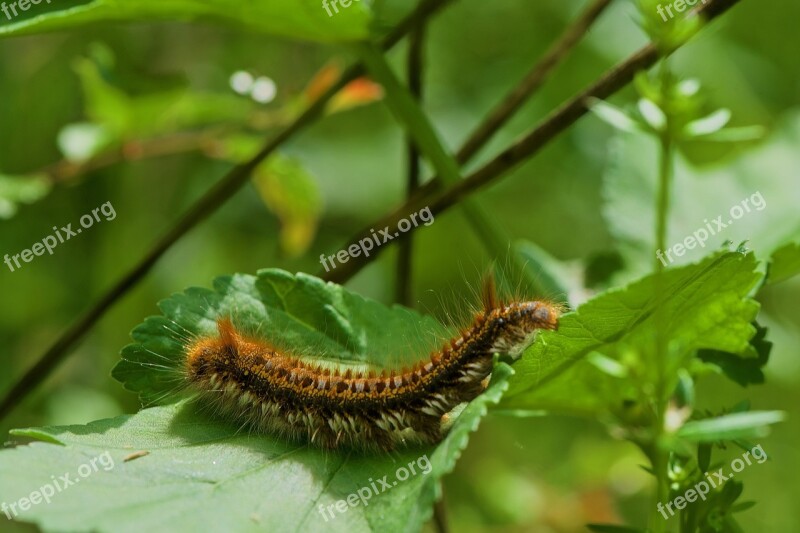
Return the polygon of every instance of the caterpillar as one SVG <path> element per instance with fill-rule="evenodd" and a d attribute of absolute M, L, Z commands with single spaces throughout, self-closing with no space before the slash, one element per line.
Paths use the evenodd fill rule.
<path fill-rule="evenodd" d="M 237 330 L 230 318 L 224 317 L 217 320 L 217 335 L 197 339 L 186 348 L 185 380 L 205 405 L 257 432 L 276 434 L 327 449 L 347 448 L 365 451 L 389 451 L 401 446 L 439 443 L 448 429 L 448 413 L 461 404 L 471 401 L 484 391 L 491 375 L 495 353 L 507 354 L 515 359 L 531 343 L 537 330 L 557 330 L 559 306 L 542 301 L 499 301 L 492 287 L 484 291 L 484 307 L 475 316 L 472 324 L 439 350 L 410 368 L 381 372 L 341 371 L 306 362 L 262 339 L 252 338 Z"/>

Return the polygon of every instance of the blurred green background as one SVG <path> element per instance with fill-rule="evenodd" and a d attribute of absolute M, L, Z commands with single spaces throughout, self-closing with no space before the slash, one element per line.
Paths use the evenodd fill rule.
<path fill-rule="evenodd" d="M 282 152 L 302 163 L 320 200 L 318 231 L 305 254 L 293 256 L 280 248 L 280 220 L 251 184 L 177 244 L 142 282 L 107 314 L 59 369 L 0 425 L 2 436 L 13 427 L 82 423 L 138 410 L 138 400 L 109 377 L 132 328 L 157 310 L 155 302 L 188 286 L 208 286 L 216 275 L 274 267 L 317 274 L 320 253 L 334 254 L 351 234 L 398 204 L 405 186 L 403 135 L 384 106 L 373 103 L 331 115 L 285 145 Z M 247 113 L 286 109 L 330 59 L 350 60 L 347 49 L 286 40 L 217 25 L 158 22 L 96 25 L 76 31 L 0 40 L 0 176 L 26 175 L 45 169 L 62 158 L 56 140 L 64 125 L 86 121 L 89 100 L 77 73 L 91 56 L 104 80 L 131 95 L 147 95 L 180 88 L 216 95 Z M 209 188 L 231 165 L 195 152 L 124 162 L 56 182 L 49 193 L 0 223 L 0 255 L 16 253 L 102 204 L 110 200 L 118 217 L 101 223 L 13 273 L 0 264 L 0 390 L 6 390 L 78 316 L 137 261 L 193 201 Z M 642 525 L 648 513 L 648 479 L 638 466 L 645 462 L 632 445 L 609 436 L 601 423 L 566 417 L 516 419 L 493 416 L 486 419 L 444 487 L 453 531 L 583 531 L 583 523 L 621 521 Z M 772 133 L 763 142 L 745 147 L 705 147 L 686 155 L 700 168 L 713 162 L 736 166 L 747 149 L 759 151 L 769 166 L 746 165 L 750 181 L 759 184 L 769 206 L 799 227 L 796 143 L 786 142 L 783 131 L 797 129 L 800 82 L 797 34 L 800 4 L 749 0 L 740 4 L 674 57 L 678 74 L 700 79 L 716 105 L 732 109 L 735 125 L 764 124 Z M 461 0 L 434 19 L 429 32 L 425 106 L 451 149 L 458 148 L 468 130 L 518 81 L 586 2 L 555 0 Z M 587 117 L 500 183 L 480 193 L 481 200 L 511 236 L 531 240 L 563 262 L 578 262 L 616 247 L 604 215 L 603 181 L 615 132 L 594 117 Z M 775 345 L 764 385 L 743 390 L 721 378 L 705 378 L 698 387 L 701 406 L 718 409 L 749 397 L 755 409 L 784 409 L 790 418 L 761 443 L 773 460 L 745 470 L 745 499 L 757 499 L 759 504 L 739 517 L 746 531 L 800 531 L 795 502 L 800 496 L 800 441 L 799 280 L 793 280 L 767 290 L 761 316 Z M 416 234 L 414 261 L 415 306 L 442 319 L 469 300 L 490 259 L 457 212 L 450 211 Z M 646 42 L 631 3 L 618 0 L 545 87 L 477 159 L 478 165 L 612 65 Z M 350 282 L 351 289 L 388 303 L 392 301 L 396 250 L 391 249 Z M 273 103 L 255 104 L 231 91 L 228 80 L 238 70 L 273 79 L 279 91 Z M 756 216 L 737 222 L 736 235 L 746 238 Z M 389 54 L 395 64 L 402 65 L 405 45 Z M 633 101 L 632 89 L 612 99 L 620 103 Z M 0 530 L 27 530 L 22 525 L 2 523 Z M 113 54 L 113 69 L 101 62 Z M 774 227 L 783 236 L 791 227 Z M 698 220 L 718 213 L 698 213 Z"/>

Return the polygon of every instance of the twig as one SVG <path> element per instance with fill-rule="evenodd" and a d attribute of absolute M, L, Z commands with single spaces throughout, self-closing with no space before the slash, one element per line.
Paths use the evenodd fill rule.
<path fill-rule="evenodd" d="M 457 184 L 440 191 L 441 186 L 424 187 L 402 206 L 359 233 L 348 241 L 354 244 L 369 236 L 371 228 L 395 227 L 400 220 L 425 207 L 429 207 L 434 215 L 440 214 L 463 198 L 489 183 L 502 177 L 521 162 L 536 154 L 539 150 L 588 112 L 587 101 L 591 98 L 606 99 L 631 82 L 637 72 L 648 69 L 662 56 L 653 44 L 644 47 L 624 61 L 601 76 L 596 82 L 552 113 L 523 138 L 502 152 L 492 160 Z M 338 283 L 345 282 L 380 255 L 387 246 L 378 248 L 368 257 L 351 257 L 349 262 L 328 273 L 320 273 L 321 278 Z M 741 0 L 711 0 L 696 12 L 708 20 L 718 17 Z M 406 233 L 401 233 L 393 242 L 400 242 L 413 233 L 413 229 Z"/>
<path fill-rule="evenodd" d="M 409 90 L 418 102 L 422 102 L 424 57 L 424 39 L 425 29 L 423 24 L 412 31 L 409 37 L 409 47 L 407 59 L 407 71 Z M 406 306 L 411 306 L 412 300 L 413 236 L 399 244 L 397 264 L 397 272 L 395 301 Z M 406 142 L 407 168 L 407 197 L 411 198 L 419 186 L 421 165 L 420 152 L 409 136 Z"/>
<path fill-rule="evenodd" d="M 595 0 L 581 15 L 575 22 L 571 24 L 526 76 L 482 122 L 480 126 L 474 130 L 457 154 L 458 161 L 463 164 L 469 161 L 501 128 L 519 109 L 543 84 L 555 68 L 577 44 L 602 13 L 610 5 L 611 0 Z"/>
<path fill-rule="evenodd" d="M 562 36 L 536 65 L 495 109 L 475 130 L 458 153 L 455 160 L 458 165 L 463 165 L 469 161 L 486 142 L 508 121 L 527 99 L 531 98 L 558 63 L 564 59 L 609 4 L 611 0 L 597 0 L 566 30 Z M 495 242 L 503 232 L 495 226 L 480 205 L 464 205 L 468 221 L 484 242 L 490 244 L 489 253 L 500 254 L 506 253 Z M 444 184 L 452 186 L 455 182 L 440 174 L 408 197 L 406 206 L 417 199 L 432 193 Z M 412 237 L 410 235 L 400 242 L 401 250 L 401 262 L 404 248 Z"/>
<path fill-rule="evenodd" d="M 456 154 L 456 159 L 461 166 L 470 161 L 478 152 L 539 89 L 559 63 L 563 61 L 608 6 L 611 0 L 595 0 L 581 15 L 576 21 L 571 24 L 535 66 L 475 129 Z M 417 190 L 417 195 L 428 195 L 442 185 L 438 175 Z"/>
<path fill-rule="evenodd" d="M 167 250 L 199 223 L 221 206 L 247 182 L 253 170 L 278 147 L 321 115 L 330 99 L 348 83 L 362 74 L 363 70 L 359 64 L 347 69 L 338 81 L 322 95 L 301 115 L 290 125 L 283 130 L 249 161 L 233 168 L 190 208 L 187 212 L 133 269 L 119 281 L 75 323 L 65 331 L 45 353 L 15 384 L 6 394 L 0 403 L 0 420 L 6 415 L 62 361 L 76 342 L 97 322 L 110 307 L 140 281 Z M 384 49 L 391 48 L 406 34 L 452 0 L 425 0 L 390 32 L 381 44 Z"/>
<path fill-rule="evenodd" d="M 173 155 L 197 151 L 212 152 L 217 143 L 217 139 L 226 129 L 218 126 L 194 132 L 182 132 L 171 135 L 148 139 L 126 141 L 119 147 L 102 153 L 86 161 L 78 163 L 65 159 L 56 162 L 42 169 L 41 173 L 47 176 L 52 183 L 58 183 L 67 181 L 77 176 L 105 168 L 124 161 L 132 161 L 169 155 Z"/>

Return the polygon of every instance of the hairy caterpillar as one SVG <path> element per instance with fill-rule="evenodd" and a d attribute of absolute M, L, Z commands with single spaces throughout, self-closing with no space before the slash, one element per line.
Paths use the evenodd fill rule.
<path fill-rule="evenodd" d="M 255 430 L 305 441 L 324 448 L 352 448 L 364 450 L 390 450 L 398 446 L 439 442 L 446 432 L 446 415 L 459 405 L 477 397 L 487 387 L 495 352 L 517 357 L 530 342 L 538 329 L 557 329 L 559 307 L 542 301 L 501 302 L 490 285 L 484 295 L 484 309 L 476 315 L 473 324 L 439 350 L 410 368 L 383 373 L 333 370 L 319 365 L 310 364 L 264 340 L 251 338 L 239 332 L 228 317 L 217 321 L 218 336 L 197 339 L 186 348 L 185 373 L 188 384 L 198 392 L 200 400 L 227 416 Z"/>

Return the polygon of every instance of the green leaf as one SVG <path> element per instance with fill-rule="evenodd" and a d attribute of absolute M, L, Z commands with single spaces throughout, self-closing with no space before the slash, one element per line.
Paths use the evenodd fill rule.
<path fill-rule="evenodd" d="M 112 143 L 114 139 L 102 125 L 91 123 L 73 123 L 62 128 L 58 135 L 57 140 L 58 147 L 66 159 L 74 163 L 81 163 L 86 161 L 97 155 L 105 149 Z"/>
<path fill-rule="evenodd" d="M 682 12 L 669 11 L 671 5 L 665 4 L 660 0 L 637 0 L 640 15 L 639 24 L 658 48 L 665 54 L 672 52 L 690 39 L 701 29 L 703 22 L 702 17 L 689 16 L 689 8 Z"/>
<path fill-rule="evenodd" d="M 780 248 L 773 253 L 770 262 L 768 281 L 769 284 L 776 284 L 789 279 L 800 274 L 800 242 L 792 242 Z"/>
<path fill-rule="evenodd" d="M 700 350 L 697 357 L 705 363 L 716 367 L 729 378 L 743 387 L 753 384 L 764 384 L 765 377 L 762 369 L 767 365 L 772 347 L 772 343 L 766 340 L 767 329 L 754 324 L 757 330 L 755 337 L 751 340 L 749 348 L 745 354 L 736 354 L 714 350 Z M 746 357 L 752 354 L 756 357 Z"/>
<path fill-rule="evenodd" d="M 112 374 L 149 404 L 167 404 L 144 409 L 137 414 L 79 426 L 18 430 L 13 435 L 62 445 L 36 443 L 0 453 L 0 501 L 16 502 L 50 481 L 52 475 L 79 471 L 81 465 L 107 451 L 115 467 L 92 473 L 48 504 L 25 509 L 19 518 L 37 523 L 44 531 L 70 531 L 78 529 L 121 532 L 138 531 L 149 525 L 179 531 L 206 529 L 232 531 L 418 531 L 431 514 L 432 503 L 439 497 L 439 479 L 451 471 L 489 405 L 498 403 L 513 372 L 507 365 L 497 364 L 487 391 L 456 414 L 450 432 L 439 445 L 378 455 L 366 455 L 351 451 L 325 451 L 273 435 L 244 432 L 239 424 L 215 417 L 187 398 L 170 394 L 180 387 L 185 344 L 198 335 L 213 333 L 217 317 L 232 316 L 238 327 L 246 331 L 269 331 L 270 341 L 293 348 L 325 364 L 376 368 L 404 366 L 421 359 L 450 335 L 437 321 L 400 306 L 389 308 L 311 276 L 270 269 L 253 276 L 237 275 L 216 279 L 213 290 L 191 288 L 159 303 L 164 316 L 150 317 L 133 331 L 135 343 L 123 349 L 123 358 Z M 342 500 L 386 475 L 392 488 L 327 519 L 318 511 Z M 414 463 L 427 472 L 402 480 L 395 475 L 399 468 L 423 457 L 431 463 Z"/>
<path fill-rule="evenodd" d="M 104 70 L 109 68 L 113 65 L 103 63 L 104 61 L 113 62 L 113 55 L 109 48 L 102 45 L 95 45 L 91 51 L 91 58 L 85 57 L 76 59 L 72 66 L 80 81 L 85 99 L 85 111 L 88 118 L 104 130 L 104 135 L 106 142 L 119 139 L 132 129 L 132 124 L 135 119 L 132 110 L 132 99 L 124 91 L 110 83 L 104 75 Z"/>
<path fill-rule="evenodd" d="M 768 426 L 782 421 L 786 418 L 784 412 L 774 411 L 752 411 L 754 412 L 736 413 L 710 419 L 688 422 L 676 433 L 680 438 L 697 442 L 713 442 L 727 440 L 753 438 L 760 438 L 768 435 Z"/>
<path fill-rule="evenodd" d="M 730 507 L 730 512 L 733 513 L 743 512 L 752 508 L 758 503 L 754 501 L 743 501 L 745 502 L 740 502 Z"/>
<path fill-rule="evenodd" d="M 655 331 L 654 314 L 656 307 L 653 275 L 626 286 L 603 293 L 562 318 L 557 332 L 542 332 L 515 366 L 516 373 L 501 407 L 505 409 L 547 409 L 592 414 L 618 408 L 641 386 L 641 381 L 654 372 L 650 359 Z M 664 316 L 668 317 L 667 332 L 676 352 L 676 365 L 699 348 L 723 349 L 736 353 L 744 351 L 756 331 L 751 324 L 760 306 L 746 296 L 760 279 L 753 256 L 736 253 L 718 253 L 697 264 L 665 271 L 665 289 Z M 620 379 L 626 375 L 617 367 L 610 372 L 598 369 L 596 356 L 591 361 L 583 359 L 593 351 L 627 366 L 637 378 L 627 381 Z"/>
<path fill-rule="evenodd" d="M 727 125 L 731 118 L 732 114 L 730 110 L 724 108 L 716 111 L 705 117 L 691 122 L 684 127 L 684 134 L 690 137 L 696 137 L 713 134 L 719 131 Z"/>
<path fill-rule="evenodd" d="M 800 114 L 792 114 L 786 118 L 768 141 L 724 164 L 696 167 L 680 154 L 676 154 L 667 237 L 667 250 L 662 251 L 667 266 L 684 265 L 701 259 L 727 242 L 747 242 L 760 258 L 767 258 L 776 250 L 800 238 L 800 224 L 796 216 L 796 206 L 800 204 L 800 188 L 796 187 L 796 174 L 792 169 L 800 167 L 800 160 L 796 147 L 800 140 Z M 626 268 L 615 277 L 615 283 L 629 281 L 650 273 L 653 265 L 655 244 L 652 232 L 640 229 L 655 227 L 655 205 L 658 179 L 654 161 L 658 160 L 658 148 L 653 140 L 643 135 L 620 135 L 613 141 L 611 161 L 604 177 L 604 216 L 623 256 Z M 764 180 L 763 175 L 769 175 L 771 180 Z"/>
<path fill-rule="evenodd" d="M 755 126 L 748 126 L 728 128 L 700 137 L 699 139 L 705 141 L 736 143 L 758 140 L 762 138 L 766 135 L 767 131 L 763 126 L 753 125 Z"/>
<path fill-rule="evenodd" d="M 646 130 L 639 122 L 623 110 L 602 100 L 592 97 L 589 101 L 589 108 L 592 113 L 605 122 L 619 130 L 627 132 L 634 132 Z"/>
<path fill-rule="evenodd" d="M 238 2 L 234 0 L 93 0 L 77 6 L 64 2 L 42 3 L 30 12 L 36 16 L 0 26 L 0 37 L 27 35 L 78 28 L 91 23 L 106 22 L 123 22 L 161 20 L 216 20 L 247 28 L 255 31 L 318 41 L 352 41 L 367 38 L 370 15 L 367 2 L 354 0 L 350 7 L 345 8 L 338 4 L 338 13 L 331 9 L 330 15 L 319 0 L 257 0 L 249 2 Z"/>
<path fill-rule="evenodd" d="M 339 286 L 302 273 L 296 275 L 277 269 L 265 269 L 256 276 L 240 274 L 217 278 L 214 282 L 214 290 L 190 288 L 159 303 L 163 316 L 149 317 L 131 333 L 135 342 L 122 350 L 122 360 L 111 374 L 129 389 L 139 393 L 145 403 L 160 401 L 180 384 L 180 376 L 175 372 L 183 362 L 185 342 L 197 335 L 216 335 L 216 319 L 231 316 L 240 329 L 252 332 L 270 331 L 270 340 L 278 345 L 296 348 L 300 353 L 325 354 L 322 362 L 355 367 L 394 368 L 409 366 L 440 347 L 451 333 L 434 319 L 399 306 L 389 308 L 375 301 L 366 299 Z"/>
<path fill-rule="evenodd" d="M 113 52 L 105 46 L 96 45 L 91 48 L 91 58 L 81 58 L 75 61 L 74 68 L 81 82 L 86 102 L 86 114 L 92 123 L 87 125 L 81 124 L 81 129 L 77 131 L 63 130 L 59 142 L 63 153 L 70 159 L 84 159 L 111 145 L 116 141 L 151 138 L 191 128 L 229 123 L 242 123 L 249 117 L 255 104 L 236 95 L 224 93 L 200 93 L 185 88 L 171 89 L 133 96 L 108 81 L 106 71 L 113 67 Z M 76 133 L 81 135 L 79 150 L 74 147 Z M 81 146 L 89 143 L 92 149 Z"/>
<path fill-rule="evenodd" d="M 644 98 L 639 100 L 638 104 L 638 108 L 642 116 L 651 127 L 656 131 L 662 131 L 665 127 L 667 122 L 667 118 L 663 111 L 652 101 L 646 98 Z"/>
<path fill-rule="evenodd" d="M 21 513 L 18 519 L 36 523 L 46 532 L 91 531 L 123 533 L 147 530 L 253 532 L 259 531 L 336 532 L 418 532 L 431 515 L 433 502 L 440 496 L 439 480 L 454 469 L 455 463 L 490 404 L 498 403 L 512 370 L 503 364 L 496 366 L 492 383 L 485 393 L 467 405 L 439 446 L 375 456 L 328 452 L 286 442 L 272 436 L 247 434 L 234 425 L 210 418 L 185 402 L 146 409 L 135 415 L 93 422 L 89 425 L 16 430 L 13 435 L 44 441 L 0 452 L 0 501 L 15 502 L 67 472 L 81 482 L 55 494 L 49 504 L 38 504 Z M 323 517 L 320 506 L 326 509 L 360 490 L 365 497 L 341 512 Z M 100 456 L 99 468 L 83 478 L 78 474 L 83 465 Z M 376 481 L 385 477 L 390 489 Z M 409 464 L 413 464 L 417 475 L 411 475 Z M 371 488 L 373 482 L 378 489 L 377 496 Z"/>
<path fill-rule="evenodd" d="M 264 161 L 254 172 L 253 181 L 262 199 L 267 206 L 279 219 L 281 224 L 280 237 L 281 250 L 291 257 L 296 257 L 304 253 L 310 245 L 316 233 L 321 209 L 321 200 L 316 181 L 297 160 L 276 154 Z"/>
<path fill-rule="evenodd" d="M 22 204 L 31 204 L 46 196 L 49 192 L 52 186 L 47 176 L 41 174 L 37 174 L 24 176 L 13 176 L 5 175 L 0 172 L 0 219 L 8 219 L 14 216 Z"/>
<path fill-rule="evenodd" d="M 679 82 L 676 86 L 677 91 L 682 97 L 686 98 L 690 98 L 698 94 L 701 88 L 700 80 L 694 79 L 687 79 Z"/>

